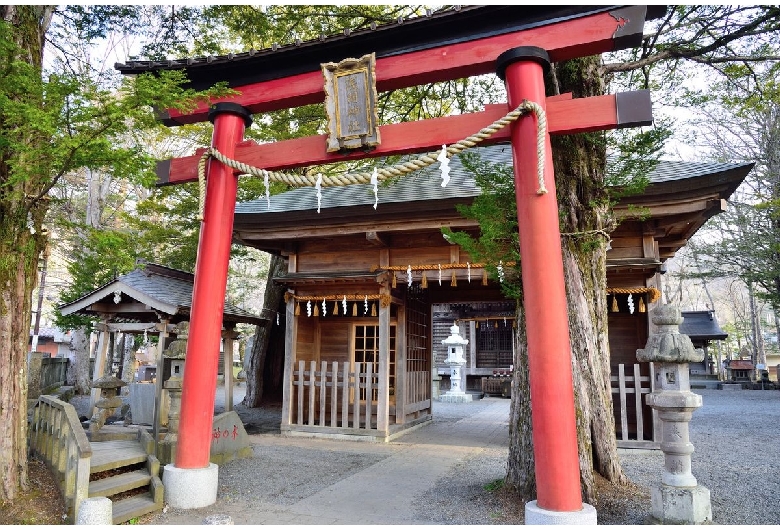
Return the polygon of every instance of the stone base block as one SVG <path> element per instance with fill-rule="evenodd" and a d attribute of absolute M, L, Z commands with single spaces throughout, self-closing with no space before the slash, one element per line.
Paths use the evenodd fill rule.
<path fill-rule="evenodd" d="M 656 522 L 660 524 L 710 524 L 712 520 L 710 493 L 708 489 L 700 485 L 692 487 L 676 487 L 663 485 L 651 488 L 651 513 Z"/>
<path fill-rule="evenodd" d="M 464 394 L 453 394 L 445 393 L 439 397 L 439 402 L 454 403 L 461 403 L 472 402 L 472 395 L 463 393 Z"/>
<path fill-rule="evenodd" d="M 111 500 L 106 497 L 94 497 L 85 499 L 80 503 L 75 523 L 77 525 L 112 525 L 113 509 Z"/>
<path fill-rule="evenodd" d="M 192 469 L 180 469 L 171 464 L 165 465 L 162 480 L 164 488 L 164 497 L 165 503 L 174 508 L 187 509 L 206 507 L 215 503 L 217 498 L 218 480 L 218 468 L 216 464 L 210 463 L 208 467 Z"/>
<path fill-rule="evenodd" d="M 537 501 L 530 501 L 525 506 L 525 525 L 597 525 L 597 513 L 595 508 L 591 505 L 584 503 L 582 510 L 571 512 L 561 512 L 548 510 L 538 507 Z"/>

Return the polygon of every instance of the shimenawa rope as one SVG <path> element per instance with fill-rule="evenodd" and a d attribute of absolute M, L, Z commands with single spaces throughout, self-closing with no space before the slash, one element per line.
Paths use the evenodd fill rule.
<path fill-rule="evenodd" d="M 448 158 L 475 146 L 527 113 L 534 113 L 537 118 L 537 173 L 538 185 L 537 194 L 547 194 L 544 179 L 545 143 L 547 128 L 546 114 L 540 105 L 534 102 L 525 101 L 517 108 L 478 132 L 446 148 Z M 293 187 L 315 186 L 317 176 L 292 174 L 269 171 L 251 166 L 225 156 L 213 147 L 209 147 L 202 155 L 198 164 L 199 202 L 199 220 L 203 219 L 206 189 L 205 180 L 205 168 L 207 160 L 212 157 L 229 167 L 248 175 L 267 178 L 269 182 L 281 182 Z M 389 178 L 399 177 L 424 168 L 438 162 L 437 158 L 426 154 L 415 160 L 405 162 L 386 168 L 377 168 L 377 181 L 383 181 Z M 360 173 L 329 176 L 322 176 L 321 186 L 326 187 L 370 183 L 372 173 L 364 172 Z"/>

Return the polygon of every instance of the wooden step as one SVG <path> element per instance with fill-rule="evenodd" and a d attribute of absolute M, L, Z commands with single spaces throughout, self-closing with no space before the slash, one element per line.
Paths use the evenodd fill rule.
<path fill-rule="evenodd" d="M 162 503 L 156 503 L 149 492 L 135 496 L 120 500 L 113 503 L 112 522 L 114 525 L 126 522 L 134 518 L 162 509 Z"/>
<path fill-rule="evenodd" d="M 151 481 L 151 476 L 147 470 L 137 470 L 94 481 L 90 481 L 88 497 L 109 497 L 130 490 L 148 485 Z"/>
<path fill-rule="evenodd" d="M 95 473 L 147 461 L 147 453 L 137 440 L 115 440 L 117 441 L 91 442 L 92 452 L 90 469 L 90 473 Z"/>

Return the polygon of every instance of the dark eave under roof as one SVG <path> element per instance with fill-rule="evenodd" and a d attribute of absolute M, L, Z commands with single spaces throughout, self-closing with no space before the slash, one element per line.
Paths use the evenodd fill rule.
<path fill-rule="evenodd" d="M 333 36 L 322 36 L 317 39 L 264 49 L 226 55 L 155 61 L 131 61 L 115 64 L 115 69 L 126 75 L 163 70 L 185 70 L 192 88 L 200 90 L 213 86 L 216 80 L 223 80 L 233 87 L 319 70 L 322 64 L 347 57 L 357 57 L 374 52 L 378 58 L 449 45 L 485 37 L 504 34 L 547 24 L 631 6 L 603 6 L 577 5 L 563 6 L 553 4 L 545 6 L 506 5 L 459 6 L 425 16 L 398 20 L 394 23 Z M 614 37 L 620 42 L 622 32 L 633 36 L 624 46 L 637 46 L 636 33 L 626 26 L 643 22 L 631 19 Z M 666 11 L 665 6 L 648 6 L 646 19 L 658 18 Z"/>

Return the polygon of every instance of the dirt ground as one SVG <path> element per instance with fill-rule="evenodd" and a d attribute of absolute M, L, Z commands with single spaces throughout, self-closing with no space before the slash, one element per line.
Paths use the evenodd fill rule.
<path fill-rule="evenodd" d="M 0 504 L 0 525 L 54 525 L 65 524 L 65 506 L 54 476 L 43 462 L 35 459 L 30 459 L 28 464 L 28 482 L 29 488 L 27 492 L 23 492 L 12 504 Z"/>

